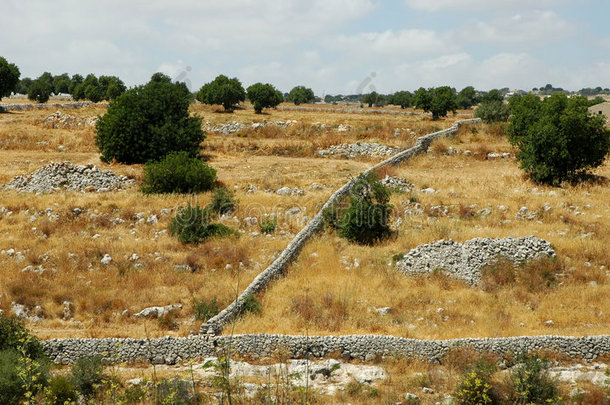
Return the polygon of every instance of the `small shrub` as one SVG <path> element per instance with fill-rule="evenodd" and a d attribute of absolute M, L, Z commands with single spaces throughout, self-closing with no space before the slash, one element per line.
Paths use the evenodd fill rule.
<path fill-rule="evenodd" d="M 220 312 L 218 307 L 217 300 L 215 297 L 208 302 L 204 299 L 199 300 L 193 299 L 194 314 L 195 318 L 202 321 L 206 321 L 214 316 Z"/>
<path fill-rule="evenodd" d="M 389 203 L 390 191 L 373 174 L 366 177 L 360 174 L 353 186 L 350 197 L 351 202 L 349 207 L 341 212 L 338 226 L 340 235 L 353 242 L 366 245 L 371 245 L 389 235 L 390 229 L 388 222 L 392 207 Z"/>
<path fill-rule="evenodd" d="M 263 234 L 269 234 L 274 233 L 277 227 L 277 220 L 273 219 L 263 219 L 260 223 L 260 229 Z"/>
<path fill-rule="evenodd" d="M 206 191 L 211 189 L 216 177 L 216 170 L 200 159 L 191 157 L 187 152 L 172 152 L 159 161 L 146 163 L 144 170 L 144 182 L 142 186 L 142 191 L 147 194 L 156 193 L 196 193 Z"/>
<path fill-rule="evenodd" d="M 455 395 L 458 404 L 465 405 L 481 405 L 498 403 L 492 392 L 491 380 L 492 376 L 495 371 L 495 365 L 484 358 L 479 358 L 475 364 L 466 371 L 458 385 L 454 395 Z"/>
<path fill-rule="evenodd" d="M 405 253 L 403 251 L 392 256 L 392 263 L 395 263 L 401 260 L 405 257 Z"/>
<path fill-rule="evenodd" d="M 220 187 L 215 190 L 213 195 L 211 203 L 209 205 L 210 209 L 220 215 L 226 214 L 234 211 L 237 206 L 238 202 L 235 198 L 234 192 L 224 187 Z"/>
<path fill-rule="evenodd" d="M 19 361 L 20 358 L 19 353 L 13 350 L 0 351 L 0 403 L 5 404 L 18 404 L 25 393 L 24 387 L 22 386 L 18 371 L 15 366 Z"/>
<path fill-rule="evenodd" d="M 32 359 L 41 359 L 45 357 L 42 346 L 38 339 L 31 335 L 29 333 L 22 320 L 10 317 L 0 314 L 0 351 L 11 350 L 17 351 Z"/>
<path fill-rule="evenodd" d="M 95 394 L 102 383 L 104 377 L 103 372 L 104 370 L 101 356 L 98 356 L 79 358 L 71 368 L 72 380 L 76 388 L 81 394 L 87 398 L 89 398 Z"/>
<path fill-rule="evenodd" d="M 247 313 L 260 314 L 261 310 L 261 305 L 254 295 L 250 294 L 245 297 L 242 305 L 237 315 L 240 316 L 247 314 Z"/>
<path fill-rule="evenodd" d="M 181 242 L 185 244 L 192 243 L 197 244 L 210 237 L 225 237 L 233 235 L 238 235 L 236 231 L 222 224 L 215 224 L 209 223 L 212 215 L 209 207 L 202 208 L 198 206 L 191 206 L 190 204 L 186 207 L 181 208 L 178 214 L 170 220 L 169 230 L 171 234 L 178 237 Z"/>
<path fill-rule="evenodd" d="M 164 330 L 177 330 L 179 326 L 179 324 L 177 321 L 177 315 L 174 311 L 170 311 L 158 318 L 158 323 L 160 328 Z"/>
<path fill-rule="evenodd" d="M 199 403 L 194 396 L 191 382 L 176 377 L 172 379 L 165 379 L 159 382 L 157 386 L 158 403 L 166 405 L 189 405 L 193 403 Z"/>
<path fill-rule="evenodd" d="M 75 404 L 78 396 L 74 383 L 69 378 L 59 375 L 50 380 L 46 396 L 49 402 L 54 405 L 62 405 Z"/>
<path fill-rule="evenodd" d="M 556 403 L 561 400 L 557 384 L 549 378 L 547 370 L 549 366 L 547 360 L 536 355 L 522 355 L 519 360 L 519 364 L 512 368 L 510 378 L 513 389 L 513 401 L 517 404 L 537 404 Z"/>

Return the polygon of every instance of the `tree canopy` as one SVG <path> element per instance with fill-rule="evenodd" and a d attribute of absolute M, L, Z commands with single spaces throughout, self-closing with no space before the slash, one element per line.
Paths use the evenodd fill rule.
<path fill-rule="evenodd" d="M 240 81 L 236 78 L 229 79 L 226 75 L 219 75 L 213 81 L 203 85 L 197 94 L 196 99 L 205 104 L 212 105 L 217 104 L 223 106 L 226 111 L 232 111 L 239 102 L 245 101 L 246 93 Z"/>
<path fill-rule="evenodd" d="M 247 98 L 252 102 L 254 109 L 257 114 L 260 114 L 264 108 L 273 108 L 280 104 L 283 100 L 283 96 L 281 92 L 277 90 L 274 86 L 268 83 L 264 84 L 259 82 L 248 87 L 247 92 Z"/>
<path fill-rule="evenodd" d="M 16 65 L 8 62 L 4 57 L 0 57 L 0 98 L 5 96 L 9 96 L 15 89 L 18 83 L 20 75 L 20 71 Z"/>
<path fill-rule="evenodd" d="M 601 165 L 610 150 L 610 132 L 605 126 L 605 116 L 589 114 L 587 98 L 580 96 L 567 97 L 563 92 L 553 95 L 542 101 L 537 96 L 529 95 L 512 98 L 509 103 L 512 116 L 508 129 L 509 141 L 519 149 L 516 156 L 522 168 L 534 181 L 551 185 L 558 185 L 565 180 L 576 179 L 590 169 Z"/>
<path fill-rule="evenodd" d="M 96 142 L 101 154 L 100 159 L 105 162 L 115 161 L 123 163 L 145 163 L 151 160 L 157 160 L 174 151 L 185 151 L 190 156 L 196 157 L 200 150 L 200 144 L 205 138 L 202 130 L 200 117 L 190 117 L 189 106 L 192 98 L 190 92 L 184 83 L 172 83 L 170 77 L 157 75 L 147 84 L 129 89 L 109 104 L 107 112 L 96 124 Z"/>
<path fill-rule="evenodd" d="M 455 90 L 447 86 L 442 86 L 440 87 L 427 89 L 421 88 L 417 90 L 414 96 L 415 107 L 421 109 L 427 112 L 431 112 L 433 116 L 433 120 L 437 120 L 441 117 L 446 117 L 448 112 L 450 111 L 455 113 L 457 109 L 456 95 Z"/>
<path fill-rule="evenodd" d="M 292 102 L 296 105 L 299 105 L 303 103 L 310 103 L 315 101 L 315 96 L 313 90 L 304 86 L 297 86 L 292 89 L 288 95 L 287 100 Z"/>
<path fill-rule="evenodd" d="M 412 100 L 413 96 L 410 92 L 406 91 L 399 91 L 388 97 L 387 103 L 393 105 L 397 105 L 404 109 L 412 105 Z"/>

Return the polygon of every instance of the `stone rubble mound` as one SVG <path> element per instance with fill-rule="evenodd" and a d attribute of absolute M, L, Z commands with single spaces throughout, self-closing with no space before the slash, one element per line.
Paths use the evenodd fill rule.
<path fill-rule="evenodd" d="M 262 122 L 254 122 L 250 124 L 242 123 L 235 121 L 231 121 L 227 123 L 214 126 L 209 122 L 204 123 L 204 129 L 209 132 L 212 132 L 226 134 L 231 134 L 247 129 L 249 126 L 253 129 L 257 129 L 272 125 L 281 127 L 286 128 L 291 126 L 297 123 L 297 120 L 277 121 L 268 122 L 265 120 Z"/>
<path fill-rule="evenodd" d="M 400 260 L 396 264 L 396 268 L 403 273 L 409 275 L 419 275 L 433 272 L 440 269 L 448 276 L 462 280 L 471 285 L 479 284 L 481 277 L 480 269 L 491 264 L 500 256 L 504 257 L 518 264 L 545 255 L 554 257 L 555 253 L 549 242 L 532 236 L 518 238 L 476 238 L 462 243 L 451 240 L 442 240 L 418 246 L 410 251 Z"/>
<path fill-rule="evenodd" d="M 392 189 L 399 192 L 403 193 L 411 191 L 414 187 L 413 183 L 412 183 L 406 179 L 394 176 L 387 175 L 380 180 L 383 185 Z"/>
<path fill-rule="evenodd" d="M 371 143 L 355 142 L 357 143 L 349 144 L 333 145 L 327 149 L 323 149 L 318 151 L 319 156 L 338 156 L 348 158 L 354 158 L 358 156 L 383 157 L 394 155 L 400 151 L 400 148 L 392 147 L 376 143 Z"/>
<path fill-rule="evenodd" d="M 102 170 L 91 163 L 87 165 L 77 165 L 67 162 L 54 162 L 42 167 L 30 174 L 21 175 L 14 178 L 4 186 L 5 189 L 36 193 L 42 193 L 56 191 L 63 189 L 72 191 L 103 192 L 127 188 L 135 184 L 135 180 L 127 178 L 126 176 L 119 176 L 109 170 Z"/>
<path fill-rule="evenodd" d="M 65 114 L 58 110 L 54 113 L 49 115 L 44 119 L 43 124 L 45 127 L 52 128 L 82 128 L 95 126 L 95 125 L 99 120 L 99 116 L 87 117 L 77 117 L 69 114 Z"/>

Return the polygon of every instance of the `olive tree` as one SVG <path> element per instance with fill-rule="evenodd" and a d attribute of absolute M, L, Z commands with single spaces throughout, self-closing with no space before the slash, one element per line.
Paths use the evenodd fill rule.
<path fill-rule="evenodd" d="M 262 113 L 263 108 L 273 108 L 280 104 L 283 100 L 283 96 L 281 92 L 276 89 L 272 84 L 264 84 L 259 82 L 252 85 L 247 88 L 247 98 L 252 102 L 255 112 L 258 114 Z"/>
<path fill-rule="evenodd" d="M 110 103 L 106 114 L 102 116 L 96 125 L 96 143 L 101 154 L 100 159 L 105 162 L 116 161 L 122 163 L 145 163 L 152 160 L 159 160 L 171 152 L 185 151 L 192 157 L 199 155 L 200 143 L 205 139 L 201 126 L 201 117 L 190 117 L 189 110 L 192 95 L 184 83 L 173 83 L 169 77 L 163 75 L 155 78 L 145 85 L 129 89 Z"/>
<path fill-rule="evenodd" d="M 202 86 L 196 96 L 197 100 L 205 104 L 212 105 L 217 104 L 223 106 L 225 111 L 232 111 L 239 102 L 245 101 L 246 93 L 240 81 L 236 78 L 229 79 L 226 75 L 219 75 L 212 81 Z"/>
<path fill-rule="evenodd" d="M 288 95 L 287 99 L 292 102 L 296 105 L 299 105 L 303 103 L 310 103 L 315 101 L 315 98 L 313 90 L 304 86 L 297 86 L 292 89 Z"/>
<path fill-rule="evenodd" d="M 19 81 L 20 73 L 19 68 L 14 64 L 9 62 L 4 58 L 0 56 L 0 98 L 10 95 L 15 89 Z"/>
<path fill-rule="evenodd" d="M 552 185 L 558 185 L 565 180 L 578 179 L 590 169 L 601 165 L 610 150 L 610 130 L 606 129 L 605 116 L 591 114 L 588 109 L 587 98 L 580 96 L 567 97 L 565 93 L 557 93 L 542 101 L 534 95 L 519 96 L 511 99 L 509 103 L 512 116 L 508 129 L 509 141 L 519 149 L 516 155 L 522 169 L 536 182 Z"/>

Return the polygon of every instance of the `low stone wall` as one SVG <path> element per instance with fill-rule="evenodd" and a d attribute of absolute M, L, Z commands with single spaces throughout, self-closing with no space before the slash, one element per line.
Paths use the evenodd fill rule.
<path fill-rule="evenodd" d="M 107 103 L 93 103 L 89 101 L 84 101 L 82 102 L 60 103 L 17 104 L 0 104 L 0 112 L 5 111 L 24 111 L 38 109 L 49 109 L 51 108 L 56 109 L 60 108 L 68 109 L 72 108 L 74 109 L 83 107 L 106 106 L 109 104 Z"/>
<path fill-rule="evenodd" d="M 314 106 L 298 106 L 284 105 L 276 107 L 278 110 L 289 111 L 325 112 L 326 113 L 342 113 L 365 114 L 378 114 L 401 115 L 426 115 L 431 116 L 432 114 L 419 111 L 409 111 L 386 109 L 361 108 L 353 107 L 325 107 L 324 105 Z M 474 114 L 455 114 L 459 117 L 472 117 Z"/>
<path fill-rule="evenodd" d="M 200 329 L 200 334 L 210 334 L 215 335 L 221 333 L 224 326 L 232 321 L 242 307 L 248 295 L 256 294 L 261 291 L 274 279 L 280 276 L 284 270 L 298 255 L 308 240 L 322 228 L 323 222 L 322 214 L 326 208 L 331 208 L 349 194 L 355 179 L 352 179 L 336 191 L 327 201 L 315 216 L 295 237 L 275 261 L 256 277 L 250 285 L 241 293 L 237 299 L 215 316 L 202 325 Z M 416 145 L 381 162 L 362 173 L 366 175 L 386 165 L 396 165 L 420 153 L 425 153 L 433 139 L 454 134 L 462 124 L 472 124 L 481 123 L 480 119 L 471 119 L 457 122 L 448 129 L 426 135 L 417 139 Z"/>
<path fill-rule="evenodd" d="M 589 362 L 610 353 L 610 335 L 582 337 L 550 336 L 533 336 L 498 338 L 471 338 L 444 340 L 421 340 L 378 335 L 312 336 L 268 335 L 264 334 L 251 334 L 230 336 L 192 336 L 187 338 L 167 337 L 155 339 L 105 338 L 85 338 L 51 339 L 43 342 L 44 350 L 55 363 L 62 364 L 70 364 L 82 357 L 100 355 L 107 363 L 121 363 L 140 362 L 156 364 L 174 364 L 191 359 L 200 359 L 217 355 L 220 350 L 229 347 L 240 355 L 251 357 L 270 357 L 279 351 L 291 358 L 319 358 L 331 355 L 364 361 L 371 361 L 387 357 L 398 358 L 413 358 L 423 361 L 435 363 L 440 362 L 450 349 L 456 347 L 471 348 L 478 352 L 488 352 L 500 355 L 525 351 L 549 350 Z"/>

